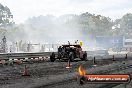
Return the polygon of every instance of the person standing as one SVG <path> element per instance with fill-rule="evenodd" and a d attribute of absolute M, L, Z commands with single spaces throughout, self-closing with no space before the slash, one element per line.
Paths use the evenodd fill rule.
<path fill-rule="evenodd" d="M 68 45 L 70 45 L 70 42 L 68 40 Z"/>

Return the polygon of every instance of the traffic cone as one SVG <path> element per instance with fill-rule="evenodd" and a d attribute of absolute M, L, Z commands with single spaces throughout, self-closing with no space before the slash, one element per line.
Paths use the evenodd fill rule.
<path fill-rule="evenodd" d="M 66 68 L 69 68 L 67 69 L 71 68 L 70 60 L 69 58 L 68 63 Z"/>
<path fill-rule="evenodd" d="M 0 60 L 0 64 L 5 65 L 6 61 L 4 60 Z"/>
<path fill-rule="evenodd" d="M 21 63 L 22 65 L 22 60 L 16 60 L 16 64 L 20 65 Z"/>
<path fill-rule="evenodd" d="M 30 76 L 29 72 L 28 71 L 26 64 L 24 68 L 23 75 L 21 76 Z"/>

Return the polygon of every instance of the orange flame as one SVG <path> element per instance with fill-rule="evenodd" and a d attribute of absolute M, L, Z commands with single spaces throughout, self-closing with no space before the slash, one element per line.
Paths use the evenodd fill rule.
<path fill-rule="evenodd" d="M 78 73 L 79 71 L 79 75 L 84 76 L 86 73 L 84 69 L 83 70 L 82 66 L 79 66 Z"/>

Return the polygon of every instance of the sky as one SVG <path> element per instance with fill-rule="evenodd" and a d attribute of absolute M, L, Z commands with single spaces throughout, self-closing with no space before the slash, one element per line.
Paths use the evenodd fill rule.
<path fill-rule="evenodd" d="M 20 23 L 22 23 L 29 18 L 34 17 L 32 16 L 47 15 L 51 15 L 58 16 L 66 14 L 79 14 L 77 15 L 87 12 L 94 14 L 99 14 L 108 17 L 112 18 L 112 20 L 118 19 L 122 17 L 124 14 L 128 13 L 132 13 L 132 0 L 0 0 L 0 3 L 4 5 L 5 6 L 9 7 L 11 11 L 14 16 L 14 21 L 19 24 Z"/>

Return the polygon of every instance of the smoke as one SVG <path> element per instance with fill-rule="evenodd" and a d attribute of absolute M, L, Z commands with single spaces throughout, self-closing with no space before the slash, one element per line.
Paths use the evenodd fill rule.
<path fill-rule="evenodd" d="M 69 42 L 73 43 L 76 41 L 74 40 L 80 40 L 80 41 L 84 40 L 85 37 L 82 31 L 83 30 L 79 28 L 75 23 L 77 23 L 77 22 L 74 17 L 74 15 L 65 15 L 60 17 L 56 17 L 49 15 L 47 16 L 43 16 L 35 17 L 31 18 L 26 21 L 22 30 L 24 30 L 24 35 L 22 36 L 28 36 L 23 40 L 29 41 L 35 43 L 45 43 L 56 44 L 60 44 L 67 43 L 67 41 L 71 41 Z M 87 37 L 88 39 L 88 36 Z"/>
<path fill-rule="evenodd" d="M 80 20 L 77 18 L 80 18 L 76 15 L 69 14 L 71 15 L 64 15 L 59 17 L 51 16 L 53 15 L 42 16 L 34 17 L 27 19 L 28 20 L 24 22 L 26 23 L 15 25 L 13 29 L 7 30 L 7 36 L 8 46 L 10 50 L 10 47 L 15 47 L 16 49 L 12 50 L 15 52 L 26 51 L 27 51 L 28 46 L 27 44 L 37 44 L 37 46 L 35 45 L 35 47 L 33 46 L 31 51 L 33 52 L 42 51 L 39 49 L 43 47 L 41 46 L 44 44 L 51 44 L 50 46 L 46 46 L 46 51 L 52 50 L 52 44 L 60 44 L 58 45 L 64 44 L 68 44 L 68 42 L 69 40 L 71 44 L 74 44 L 76 40 L 82 41 L 85 48 L 84 50 L 87 50 L 87 48 L 95 47 L 95 41 L 90 37 L 92 36 L 87 34 L 89 33 L 84 33 L 85 30 L 82 27 L 82 25 L 79 25 Z M 17 51 L 17 47 L 19 46 L 19 50 Z M 56 47 L 58 46 L 55 46 L 56 50 L 57 49 Z"/>

